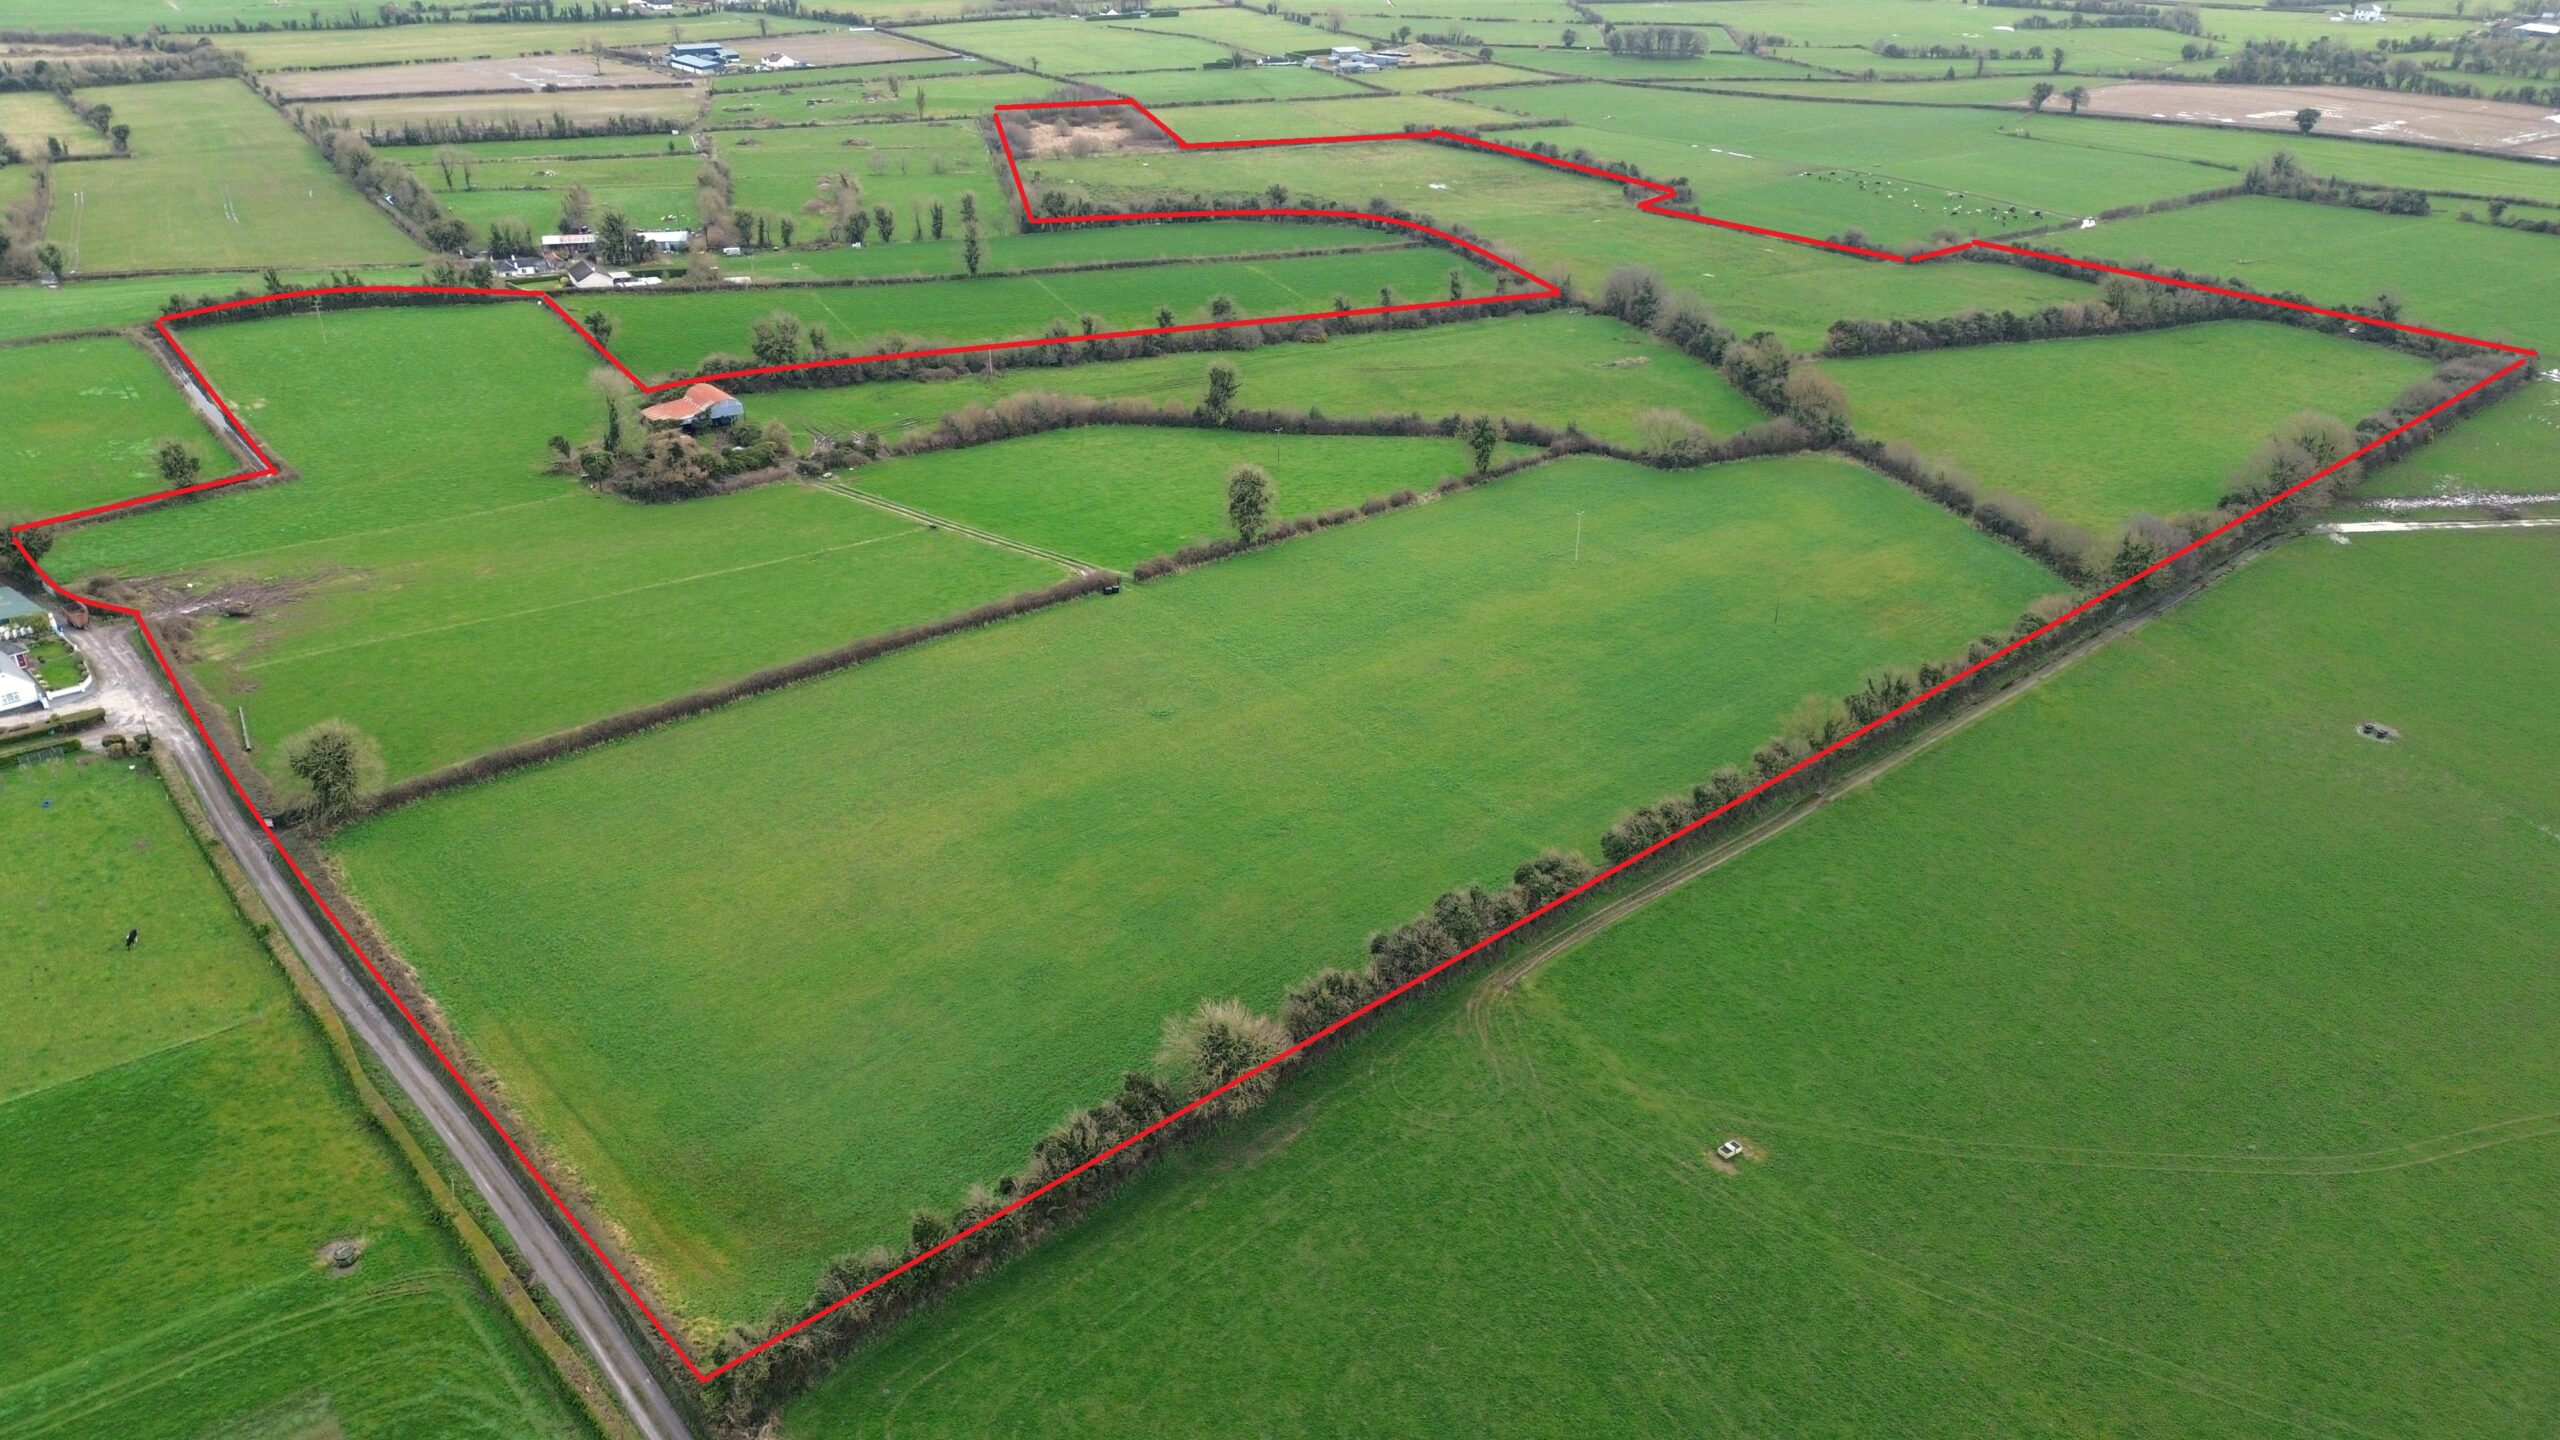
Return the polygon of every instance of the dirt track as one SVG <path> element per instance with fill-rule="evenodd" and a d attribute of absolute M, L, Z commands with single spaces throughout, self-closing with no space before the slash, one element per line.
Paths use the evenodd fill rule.
<path fill-rule="evenodd" d="M 2361 88 L 2212 85 L 2138 81 L 2092 88 L 2086 113 L 2294 132 L 2294 113 L 2307 106 L 2324 112 L 2313 133 L 2318 136 L 2402 140 L 2560 162 L 2560 113 L 2533 106 L 2473 99 L 2433 97 Z"/>

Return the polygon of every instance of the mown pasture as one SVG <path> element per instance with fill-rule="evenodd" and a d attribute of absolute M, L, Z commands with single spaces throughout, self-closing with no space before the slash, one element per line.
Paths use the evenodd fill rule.
<path fill-rule="evenodd" d="M 1215 101 L 1317 99 L 1336 99 L 1372 93 L 1365 87 L 1326 71 L 1296 66 L 1249 66 L 1195 71 L 1157 71 L 1122 74 L 1104 73 L 1078 77 L 1085 84 L 1142 100 L 1151 108 Z M 1166 116 L 1179 129 L 1184 128 L 1181 117 Z"/>
<path fill-rule="evenodd" d="M 513 220 L 535 238 L 561 228 L 563 198 L 573 186 L 588 192 L 588 225 L 608 211 L 618 211 L 638 229 L 696 228 L 696 180 L 701 161 L 689 147 L 630 155 L 493 157 L 480 155 L 478 146 L 453 147 L 469 159 L 447 157 L 442 146 L 389 147 L 448 212 L 474 227 L 476 249 L 492 223 Z M 647 137 L 623 137 L 627 143 L 649 144 Z"/>
<path fill-rule="evenodd" d="M 1151 31 L 1127 22 L 1085 21 L 1078 17 L 1050 16 L 1034 18 L 989 20 L 935 26 L 925 32 L 944 47 L 1047 75 L 1074 75 L 1142 69 L 1188 69 L 1227 59 L 1228 47 L 1192 37 Z"/>
<path fill-rule="evenodd" d="M 1824 368 L 1847 390 L 1861 431 L 1963 466 L 1989 491 L 2020 493 L 2059 518 L 2103 534 L 2141 511 L 2160 516 L 2212 507 L 2231 474 L 2278 425 L 2304 410 L 2328 414 L 2350 425 L 2429 373 L 2428 363 L 2406 353 L 2273 323 L 2230 321 L 2126 335 L 1986 346 L 1826 362 Z"/>
<path fill-rule="evenodd" d="M 1362 226 L 1263 220 L 1221 221 L 1092 226 L 1044 226 L 1025 234 L 1005 225 L 981 231 L 981 274 L 988 274 L 1125 261 L 1184 260 L 1212 257 L 1275 257 L 1315 250 L 1380 250 L 1409 247 L 1416 243 L 1408 234 Z M 789 250 L 754 251 L 719 261 L 723 274 L 778 282 L 916 276 L 957 277 L 966 275 L 966 259 L 955 216 L 943 240 L 860 246 L 804 243 Z M 978 192 L 983 216 L 997 197 L 991 192 Z"/>
<path fill-rule="evenodd" d="M 49 566 L 66 579 L 106 573 L 142 581 L 154 607 L 223 594 L 251 612 L 234 619 L 203 605 L 182 650 L 227 725 L 245 709 L 253 739 L 277 742 L 324 718 L 343 718 L 374 738 L 393 779 L 1064 578 L 1061 569 L 792 483 L 677 504 L 642 505 L 598 496 L 550 467 L 549 434 L 592 443 L 604 428 L 591 351 L 545 311 L 520 303 L 268 319 L 183 332 L 192 354 L 251 427 L 295 472 L 293 480 L 62 533 Z M 414 380 L 421 356 L 455 357 L 429 389 Z"/>
<path fill-rule="evenodd" d="M 2355 494 L 2361 498 L 2450 496 L 2485 493 L 2552 495 L 2560 490 L 2560 384 L 2535 383 L 2464 420 L 2459 427 L 2394 464 L 2370 474 Z"/>
<path fill-rule="evenodd" d="M 0 1214 L 11 1218 L 12 1241 L 0 1250 L 0 1300 L 11 1319 L 13 1364 L 0 1381 L 0 1429 L 18 1437 L 268 1435 L 566 1437 L 590 1434 L 547 1368 L 488 1295 L 394 1150 L 361 1116 L 345 1073 L 207 866 L 149 765 L 55 760 L 0 772 L 0 849 L 43 860 L 18 867 L 0 970 L 0 1140 Z M 361 1246 L 353 1268 L 336 1274 L 322 1248 L 341 1239 Z"/>
<path fill-rule="evenodd" d="M 1406 94 L 1342 99 L 1317 98 L 1190 107 L 1162 117 L 1186 141 L 1397 133 L 1409 127 L 1460 127 L 1502 122 L 1501 113 L 1451 96 Z M 1140 101 L 1148 100 L 1151 91 L 1140 82 L 1133 93 Z"/>
<path fill-rule="evenodd" d="M 2559 549 L 2545 532 L 2297 542 L 1526 978 L 1450 991 L 1287 1081 L 1271 1109 L 1159 1167 L 1092 1220 L 861 1353 L 787 1418 L 793 1440 L 888 1435 L 1085 1434 L 1563 1433 L 2258 1436 L 2285 1430 L 2529 1438 L 2560 1405 L 2549 1105 L 2560 994 L 2546 956 L 2560 874 L 2560 747 L 2533 714 L 2560 659 Z M 1719 1172 L 1707 1152 L 1737 1135 L 1761 1157 Z M 2403 731 L 2389 746 L 2356 734 L 2369 718 Z"/>
<path fill-rule="evenodd" d="M 1229 363 L 1242 378 L 1237 403 L 1250 408 L 1302 407 L 1337 416 L 1414 413 L 1429 419 L 1479 412 L 1548 424 L 1627 444 L 1638 443 L 1634 419 L 1648 409 L 1675 409 L 1722 436 L 1766 418 L 1711 368 L 1633 328 L 1597 316 L 1547 313 L 1333 338 L 1321 344 L 1280 344 L 1214 355 L 1180 354 L 1068 367 L 1019 367 L 947 381 L 910 381 L 774 394 L 761 399 L 759 413 L 835 434 L 864 429 L 891 438 L 969 404 L 990 404 L 1007 395 L 1042 390 L 1108 398 L 1196 399 L 1210 363 Z"/>
<path fill-rule="evenodd" d="M 1463 62 L 1447 64 L 1405 66 L 1363 77 L 1369 83 L 1401 93 L 1453 90 L 1504 84 L 1532 83 L 1544 77 L 1531 72 L 1496 63 Z"/>
<path fill-rule="evenodd" d="M 1337 33 L 1275 14 L 1238 6 L 1213 5 L 1179 10 L 1162 16 L 1151 15 L 1134 23 L 1130 28 L 1146 32 L 1191 36 L 1233 49 L 1251 57 L 1280 56 L 1323 51 L 1342 41 Z M 1277 69 L 1303 67 L 1267 67 Z"/>
<path fill-rule="evenodd" d="M 1880 243 L 1918 243 L 1941 231 L 1994 234 L 2229 183 L 2222 173 L 2185 161 L 2126 153 L 2095 157 L 2084 151 L 2045 148 L 1999 132 L 2003 116 L 1940 107 L 1896 110 L 1883 117 L 1870 106 L 1831 106 L 1791 100 L 1587 84 L 1502 89 L 1481 97 L 1486 103 L 1536 118 L 1570 120 L 1569 128 L 1536 133 L 1567 151 L 1584 146 L 1603 158 L 1635 162 L 1649 177 L 1688 179 L 1698 212 L 1821 237 L 1859 228 Z"/>
<path fill-rule="evenodd" d="M 958 197 L 963 190 L 978 190 L 982 205 L 995 198 L 998 179 L 990 172 L 988 149 L 972 123 L 930 120 L 787 128 L 721 135 L 718 149 L 733 171 L 738 207 L 789 215 L 814 198 L 820 178 L 849 174 L 867 206 L 893 209 L 902 234 L 917 234 L 924 219 L 921 208 L 939 200 L 954 212 L 945 222 L 956 232 Z"/>
<path fill-rule="evenodd" d="M 2290 135 L 2199 125 L 2158 124 L 2090 116 L 2074 117 L 2049 111 L 2038 115 L 2013 115 L 2001 123 L 2004 133 L 2031 138 L 2038 143 L 2081 152 L 2079 163 L 2094 166 L 2114 164 L 2101 156 L 2143 155 L 2191 160 L 2224 169 L 2224 179 L 2207 178 L 2197 188 L 2236 183 L 2246 168 L 2278 151 L 2292 153 L 2312 175 L 2337 176 L 2369 185 L 2560 203 L 2560 166 L 2452 150 L 2331 137 Z"/>
<path fill-rule="evenodd" d="M 978 77 L 1007 73 L 993 63 L 967 57 L 897 63 L 818 67 L 803 70 L 753 71 L 717 76 L 710 83 L 715 95 L 726 96 L 768 90 L 867 82 L 895 77 L 903 83 L 916 79 Z"/>
<path fill-rule="evenodd" d="M 1745 55 L 1721 48 L 1688 60 L 1613 55 L 1604 50 L 1586 47 L 1569 50 L 1553 48 L 1505 48 L 1494 51 L 1498 63 L 1542 73 L 1606 80 L 1628 79 L 1649 81 L 1762 77 L 1798 77 L 1813 73 L 1803 65 L 1768 56 Z"/>
<path fill-rule="evenodd" d="M 1510 18 L 1543 19 L 1559 18 L 1559 9 L 1554 0 L 1440 0 L 1440 13 L 1450 17 L 1500 19 Z M 1346 0 L 1339 8 L 1349 17 L 1403 17 L 1395 0 Z"/>
<path fill-rule="evenodd" d="M 699 106 L 699 92 L 691 86 L 612 90 L 493 92 L 458 95 L 415 95 L 318 102 L 300 108 L 354 129 L 365 136 L 398 143 L 418 133 L 450 133 L 455 126 L 512 125 L 525 136 L 639 120 L 671 130 L 692 124 Z"/>
<path fill-rule="evenodd" d="M 452 144 L 450 149 L 477 162 L 514 162 L 559 159 L 650 158 L 693 155 L 691 138 L 661 134 L 597 134 L 482 140 Z M 438 144 L 378 144 L 376 151 L 400 162 L 425 178 L 436 165 Z"/>
<path fill-rule="evenodd" d="M 2085 283 L 2008 266 L 1943 263 L 1906 268 L 1842 257 L 1790 242 L 1637 211 L 1620 187 L 1525 160 L 1440 146 L 1382 142 L 1336 146 L 1050 161 L 1028 169 L 1063 191 L 1120 207 L 1191 194 L 1241 200 L 1279 182 L 1304 204 L 1317 198 L 1357 207 L 1376 194 L 1444 226 L 1457 223 L 1519 253 L 1530 270 L 1595 292 L 1610 270 L 1629 263 L 1655 267 L 1672 287 L 1704 295 L 1737 334 L 1771 329 L 1799 348 L 1817 347 L 1831 322 L 1845 315 L 1932 318 L 1970 307 L 2028 309 L 2095 294 Z"/>
<path fill-rule="evenodd" d="M 174 296 L 184 300 L 183 308 L 228 298 L 244 287 L 254 294 L 263 287 L 260 274 L 235 272 L 84 280 L 52 288 L 35 282 L 0 284 L 0 340 L 18 340 L 77 331 L 92 331 L 148 323 L 164 312 Z M 329 272 L 284 270 L 279 277 L 290 287 L 327 283 Z M 381 283 L 408 283 L 418 272 L 407 265 L 371 272 Z"/>
<path fill-rule="evenodd" d="M 706 127 L 717 132 L 795 125 L 927 120 L 973 120 L 990 114 L 995 104 L 1035 100 L 1058 89 L 1055 81 L 1016 72 L 974 70 L 942 77 L 820 71 L 795 75 L 788 83 L 714 91 L 706 115 Z"/>
<path fill-rule="evenodd" d="M 1772 56 L 1806 65 L 1827 78 L 1860 82 L 1894 80 L 1917 83 L 1944 83 L 1952 70 L 1959 81 L 1971 71 L 1971 64 L 1915 54 L 1898 57 L 1884 56 L 1863 48 L 1788 47 L 1769 51 Z M 2050 60 L 2027 56 L 1985 61 L 1982 74 L 2016 77 L 2019 84 L 2029 83 L 2022 77 L 2055 75 Z M 2115 66 L 2114 73 L 2129 73 L 2148 77 L 2181 73 L 2178 65 L 2153 62 Z M 2100 64 L 2075 65 L 2074 69 L 2105 73 L 2110 68 Z"/>
<path fill-rule="evenodd" d="M 2544 278 L 2560 257 L 2560 239 L 2461 221 L 2458 208 L 2485 209 L 2474 202 L 2438 201 L 2438 212 L 2421 218 L 2254 196 L 2107 223 L 2025 242 L 2036 248 L 2123 264 L 2150 263 L 2216 279 L 2233 279 L 2260 291 L 2293 293 L 2327 306 L 2358 305 L 2373 309 L 2384 294 L 2393 296 L 2403 322 L 2560 353 L 2560 298 Z"/>
<path fill-rule="evenodd" d="M 1718 89 L 1738 93 L 1808 101 L 1863 101 L 1910 105 L 2002 107 L 2027 98 L 2037 76 L 1994 73 L 1976 78 L 1967 71 L 1956 79 L 1864 81 L 1831 77 L 1753 79 L 1706 82 Z"/>
<path fill-rule="evenodd" d="M 154 360 L 121 335 L 0 348 L 0 392 L 12 397 L 12 417 L 0 439 L 0 523 L 38 519 L 170 488 L 157 467 L 155 453 L 163 441 L 182 442 L 203 466 L 199 479 L 213 479 L 239 468 Z"/>
<path fill-rule="evenodd" d="M 1087 565 L 1125 570 L 1150 557 L 1232 533 L 1226 512 L 1226 477 L 1238 464 L 1258 464 L 1271 479 L 1275 518 L 1334 511 L 1403 490 L 1427 491 L 1442 478 L 1471 468 L 1470 452 L 1454 437 L 1349 437 L 1244 433 L 1148 427 L 1090 427 L 898 460 L 854 471 L 842 482 L 908 507 L 1069 556 Z"/>
<path fill-rule="evenodd" d="M 943 642 L 379 817 L 340 836 L 331 849 L 364 905 L 538 1131 L 595 1191 L 681 1314 L 723 1320 L 803 1301 L 820 1260 L 901 1233 L 911 1205 L 955 1203 L 968 1182 L 1009 1173 L 1041 1131 L 1151 1054 L 1162 1018 L 1215 994 L 1261 1004 L 1454 883 L 1498 877 L 1549 843 L 1588 846 L 1618 811 L 1747 752 L 1804 693 L 1845 687 L 1871 665 L 1933 657 L 2006 620 L 2052 583 L 2035 566 L 1897 487 L 1834 459 L 1801 456 L 1676 474 L 1588 458 Z"/>
<path fill-rule="evenodd" d="M 0 138 L 5 138 L 29 159 L 48 156 L 48 141 L 58 141 L 70 157 L 109 155 L 111 142 L 78 118 L 51 92 L 44 90 L 0 91 Z"/>
<path fill-rule="evenodd" d="M 1074 329 L 1083 315 L 1096 316 L 1099 331 L 1153 326 L 1159 309 L 1171 309 L 1177 324 L 1207 321 L 1217 297 L 1232 301 L 1236 318 L 1311 313 L 1379 304 L 1382 288 L 1400 302 L 1445 298 L 1453 269 L 1471 294 L 1489 291 L 1483 270 L 1446 250 L 1418 246 L 1345 254 L 1230 260 L 1017 276 L 996 275 L 926 287 L 895 283 L 662 293 L 606 292 L 578 296 L 574 309 L 580 316 L 598 309 L 615 318 L 614 351 L 637 373 L 659 376 L 698 374 L 706 356 L 748 354 L 753 324 L 780 310 L 826 330 L 829 342 L 841 355 L 893 334 L 931 345 L 1037 336 L 1054 319 Z"/>
<path fill-rule="evenodd" d="M 2143 68 L 2175 62 L 2188 38 L 2165 29 L 2084 27 L 2066 32 L 2013 30 L 2006 24 L 2012 17 L 1979 15 L 1971 7 L 1935 0 L 1722 0 L 1715 4 L 1619 5 L 1603 11 L 1617 25 L 1649 23 L 1676 15 L 1686 20 L 1779 36 L 1819 64 L 1855 67 L 1883 59 L 1866 47 L 1892 43 L 1911 50 L 1940 46 L 2009 51 L 2041 47 L 2048 56 L 2061 45 L 2077 70 Z M 1969 72 L 1972 62 L 1939 60 L 1936 65 L 1956 64 Z"/>
<path fill-rule="evenodd" d="M 117 123 L 132 125 L 131 159 L 82 163 L 59 173 L 46 233 L 78 275 L 150 269 L 244 268 L 397 262 L 419 258 L 419 247 L 324 162 L 306 140 L 243 85 L 228 79 L 111 86 L 79 94 L 80 103 L 109 103 Z"/>

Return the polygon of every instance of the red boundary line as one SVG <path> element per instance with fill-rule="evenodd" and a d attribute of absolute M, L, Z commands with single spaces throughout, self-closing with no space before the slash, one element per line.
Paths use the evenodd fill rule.
<path fill-rule="evenodd" d="M 828 1315 L 999 1222 L 1231 1090 L 1274 1068 L 1659 853 L 1710 823 L 1920 706 L 2529 363 L 2538 353 L 2526 348 L 1978 239 L 1911 256 L 1774 230 L 1669 207 L 1674 187 L 1446 130 L 1202 142 L 1188 142 L 1138 100 L 1124 98 L 998 105 L 996 113 L 1090 106 L 1128 106 L 1141 114 L 1180 150 L 1218 150 L 1400 141 L 1458 143 L 1656 193 L 1636 205 L 1642 212 L 1884 261 L 1919 264 L 1977 247 L 2465 344 L 2519 357 L 2482 380 L 2030 631 L 1691 822 L 1211 1091 L 720 1365 L 704 1369 L 585 1227 L 455 1063 L 436 1042 L 282 844 L 213 741 L 160 642 L 138 610 L 71 593 L 44 570 L 18 537 L 21 532 L 277 475 L 279 468 L 179 343 L 167 322 L 243 307 L 324 295 L 380 293 L 536 299 L 641 391 L 652 393 L 704 381 L 798 370 L 1352 316 L 1420 311 L 1562 295 L 1558 286 L 1479 245 L 1420 222 L 1357 212 L 1287 207 L 1145 212 L 1073 217 L 1037 217 L 1001 119 L 996 128 L 1024 215 L 1034 224 L 1266 217 L 1341 219 L 1400 226 L 1432 237 L 1525 281 L 1533 288 L 1496 295 L 943 347 L 723 371 L 654 384 L 641 380 L 548 293 L 510 288 L 419 286 L 326 286 L 234 300 L 165 315 L 154 322 L 160 334 L 259 465 L 231 476 L 11 526 L 9 537 L 37 576 L 66 600 L 132 617 L 236 796 L 317 909 L 572 1230 L 697 1382 L 707 1383 Z"/>

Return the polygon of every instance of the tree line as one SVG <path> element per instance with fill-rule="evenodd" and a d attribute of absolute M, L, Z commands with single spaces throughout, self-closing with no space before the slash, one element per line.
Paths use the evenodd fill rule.
<path fill-rule="evenodd" d="M 31 59 L 0 58 L 0 92 L 47 90 L 68 96 L 71 91 L 117 85 L 225 77 L 243 73 L 238 58 L 209 45 L 164 48 L 138 43 L 128 37 L 97 36 L 88 41 L 103 47 L 111 45 L 117 53 L 107 56 L 36 57 Z"/>
<path fill-rule="evenodd" d="M 1333 336 L 1417 328 L 1495 313 L 1536 313 L 1562 303 L 1552 297 L 1516 295 L 1462 310 L 1414 310 L 1385 315 L 1336 315 L 1284 324 L 1240 324 L 1168 334 L 1106 335 L 1099 315 L 1051 319 L 1039 337 L 1015 337 L 986 343 L 1007 347 L 958 356 L 914 356 L 906 352 L 947 347 L 934 339 L 892 331 L 853 351 L 808 349 L 805 358 L 867 363 L 850 363 L 734 377 L 723 386 L 740 393 L 796 388 L 826 388 L 894 380 L 952 380 L 974 373 L 990 377 L 1006 367 L 1050 367 L 1178 353 L 1257 349 L 1269 343 L 1320 343 Z M 698 373 L 716 374 L 749 368 L 758 362 L 737 354 L 715 353 L 703 358 Z M 1235 319 L 1235 302 L 1214 296 L 1209 307 L 1211 320 Z M 1153 322 L 1159 329 L 1175 325 L 1178 318 L 1170 306 L 1159 306 Z M 1332 308 L 1347 311 L 1361 302 L 1337 292 Z M 1382 301 L 1392 303 L 1391 292 L 1382 292 Z"/>
<path fill-rule="evenodd" d="M 370 142 L 349 127 L 296 110 L 285 113 L 331 167 L 358 189 L 368 201 L 384 202 L 402 228 L 434 251 L 457 252 L 470 242 L 471 228 L 445 211 L 429 190 L 405 166 L 377 154 Z"/>
<path fill-rule="evenodd" d="M 1359 960 L 1318 972 L 1288 991 L 1280 1016 L 1265 1015 L 1232 998 L 1211 999 L 1166 1020 L 1153 1069 L 1127 1071 L 1111 1099 L 1072 1113 L 1033 1144 L 1018 1170 L 989 1183 L 973 1184 L 950 1212 L 921 1207 L 910 1214 L 904 1245 L 837 1257 L 823 1266 L 809 1303 L 797 1315 L 826 1314 L 713 1381 L 705 1395 L 719 1421 L 743 1433 L 813 1386 L 883 1325 L 957 1288 L 1082 1217 L 1165 1152 L 1261 1106 L 1276 1089 L 1281 1072 L 1269 1063 L 1293 1046 L 1354 1033 L 1356 1023 L 1326 1032 L 1357 1010 L 1586 883 L 1594 868 L 1580 855 L 1550 849 L 1520 865 L 1500 891 L 1473 885 L 1445 893 L 1413 921 L 1370 937 Z M 756 1324 L 734 1325 L 711 1346 L 710 1362 L 724 1365 L 798 1322 L 784 1311 Z M 1543 917 L 1478 954 L 1488 960 L 1545 925 Z M 1241 1077 L 1251 1077 L 1194 1109 L 1184 1109 Z"/>

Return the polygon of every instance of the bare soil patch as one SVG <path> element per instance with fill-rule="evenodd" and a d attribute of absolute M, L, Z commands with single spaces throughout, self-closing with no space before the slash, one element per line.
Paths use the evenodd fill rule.
<path fill-rule="evenodd" d="M 449 95 L 485 92 L 547 92 L 636 87 L 683 87 L 689 80 L 611 58 L 600 65 L 590 57 L 553 55 L 293 72 L 269 77 L 268 85 L 289 103 L 409 95 Z"/>
<path fill-rule="evenodd" d="M 2438 97 L 2347 87 L 2238 86 L 2135 81 L 2092 88 L 2087 113 L 2294 132 L 2294 113 L 2306 107 L 2323 111 L 2315 136 L 2403 140 L 2501 155 L 2560 160 L 2560 110 L 2479 99 Z"/>
<path fill-rule="evenodd" d="M 1080 156 L 1132 150 L 1161 150 L 1171 148 L 1162 134 L 1151 126 L 1142 127 L 1114 119 L 1104 123 L 1067 111 L 1073 119 L 1023 121 L 1011 127 L 1016 148 L 1032 157 Z"/>

